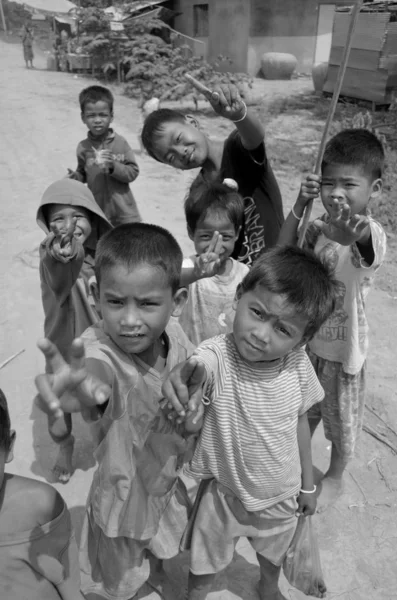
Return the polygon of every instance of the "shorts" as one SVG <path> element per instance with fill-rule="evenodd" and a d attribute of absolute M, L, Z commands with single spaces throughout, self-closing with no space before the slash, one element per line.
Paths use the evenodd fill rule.
<path fill-rule="evenodd" d="M 190 547 L 191 551 L 190 568 L 191 572 L 196 575 L 212 574 L 220 572 L 230 564 L 233 558 L 236 543 L 240 537 L 246 537 L 256 552 L 277 566 L 281 566 L 291 542 L 296 528 L 297 521 L 296 512 L 298 507 L 296 495 L 261 511 L 251 512 L 246 510 L 240 500 L 215 480 L 213 479 L 202 482 L 205 487 L 204 493 L 198 492 L 199 503 L 192 530 Z"/>
<path fill-rule="evenodd" d="M 310 408 L 308 412 L 308 418 L 315 420 L 322 418 L 325 436 L 336 448 L 341 458 L 347 462 L 353 458 L 355 449 L 362 427 L 365 402 L 365 373 L 366 367 L 365 362 L 360 372 L 354 375 L 344 372 L 342 363 L 330 361 L 319 357 L 307 349 L 307 353 L 312 363 L 318 378 L 325 392 L 324 400 Z"/>
<path fill-rule="evenodd" d="M 175 492 L 171 498 L 161 518 L 157 533 L 153 538 L 146 540 L 137 540 L 125 537 L 108 537 L 96 523 L 93 516 L 90 504 L 88 504 L 83 524 L 80 547 L 81 589 L 84 594 L 94 593 L 107 600 L 128 600 L 133 597 L 148 579 L 150 572 L 149 553 L 160 559 L 168 559 L 176 556 L 179 552 L 180 541 L 187 522 L 190 505 L 187 499 L 187 494 L 183 483 L 179 481 Z"/>

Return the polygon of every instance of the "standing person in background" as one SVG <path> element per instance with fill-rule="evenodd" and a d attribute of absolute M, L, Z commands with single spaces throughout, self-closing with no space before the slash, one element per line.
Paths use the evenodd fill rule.
<path fill-rule="evenodd" d="M 126 140 L 115 132 L 110 126 L 113 120 L 113 111 L 114 99 L 111 91 L 104 87 L 95 85 L 83 89 L 79 96 L 82 120 L 89 129 L 87 138 L 80 142 L 77 148 L 77 167 L 75 171 L 69 170 L 69 178 L 74 179 L 87 184 L 97 203 L 113 226 L 135 222 L 141 222 L 141 218 L 133 195 L 129 185 L 139 176 L 139 168 L 132 150 Z"/>
<path fill-rule="evenodd" d="M 26 68 L 29 68 L 29 62 L 32 69 L 33 67 L 34 69 L 33 62 L 34 55 L 33 50 L 33 42 L 34 38 L 33 31 L 32 19 L 30 15 L 29 15 L 24 24 L 21 31 L 20 36 L 22 38 L 23 50 L 24 59 L 26 64 Z"/>

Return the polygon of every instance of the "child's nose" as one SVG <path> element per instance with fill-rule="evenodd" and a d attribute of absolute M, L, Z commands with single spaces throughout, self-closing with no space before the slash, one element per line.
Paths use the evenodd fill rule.
<path fill-rule="evenodd" d="M 269 321 L 265 321 L 261 323 L 261 324 L 257 329 L 254 334 L 258 341 L 263 344 L 268 344 L 270 340 L 271 334 L 271 325 Z"/>
<path fill-rule="evenodd" d="M 134 308 L 130 307 L 126 307 L 124 311 L 123 310 L 122 321 L 122 325 L 127 325 L 125 326 L 131 327 L 138 326 L 140 323 L 139 315 L 138 311 Z"/>

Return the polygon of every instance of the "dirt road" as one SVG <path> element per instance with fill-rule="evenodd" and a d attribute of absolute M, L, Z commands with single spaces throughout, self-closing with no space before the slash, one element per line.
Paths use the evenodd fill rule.
<path fill-rule="evenodd" d="M 0 371 L 0 384 L 8 397 L 13 425 L 17 432 L 15 460 L 9 469 L 19 474 L 50 480 L 50 468 L 55 458 L 55 449 L 47 434 L 45 419 L 31 406 L 34 395 L 33 377 L 44 367 L 35 345 L 42 332 L 43 317 L 40 298 L 37 249 L 43 234 L 34 222 L 37 205 L 46 186 L 65 175 L 67 167 L 74 168 L 76 144 L 85 136 L 85 128 L 80 119 L 77 95 L 89 81 L 66 74 L 45 71 L 44 57 L 36 60 L 37 70 L 25 70 L 21 47 L 0 42 L 0 67 L 4 83 L 0 100 L 1 153 L 0 162 L 1 196 L 0 244 L 0 362 L 23 348 L 25 352 Z M 346 478 L 346 492 L 333 509 L 316 519 L 329 598 L 344 600 L 397 600 L 397 578 L 395 566 L 397 531 L 396 507 L 397 497 L 396 459 L 390 450 L 364 433 L 355 459 Z M 392 425 L 397 422 L 395 342 L 397 338 L 396 299 L 388 288 L 373 291 L 369 305 L 369 316 L 372 333 L 369 361 L 369 403 Z M 191 249 L 186 232 L 181 204 L 191 174 L 176 171 L 156 163 L 147 157 L 138 155 L 141 174 L 132 186 L 144 219 L 168 227 L 177 237 L 186 253 Z M 79 420 L 77 426 L 76 472 L 67 486 L 56 485 L 69 504 L 78 534 L 94 464 L 88 430 Z M 237 545 L 236 562 L 219 579 L 217 590 L 210 595 L 211 599 L 254 599 L 258 567 L 248 541 L 242 541 Z M 117 94 L 115 108 L 115 129 L 129 140 L 134 149 L 138 149 L 137 134 L 141 125 L 139 112 L 132 101 Z M 319 431 L 314 444 L 315 465 L 324 469 L 329 455 L 328 445 Z M 188 569 L 187 558 L 182 557 L 170 565 L 170 574 L 182 590 Z M 282 589 L 287 598 L 297 600 L 304 597 L 282 581 Z M 154 599 L 159 597 L 145 588 L 140 597 Z M 286 178 L 280 181 L 282 189 L 288 189 L 289 183 Z M 226 590 L 226 575 L 230 581 Z M 293 199 L 288 196 L 287 207 Z"/>

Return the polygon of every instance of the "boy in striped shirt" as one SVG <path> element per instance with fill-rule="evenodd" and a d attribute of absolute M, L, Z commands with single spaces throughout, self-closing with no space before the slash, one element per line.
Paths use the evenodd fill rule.
<path fill-rule="evenodd" d="M 191 534 L 191 557 L 188 600 L 204 600 L 211 589 L 215 575 L 232 561 L 236 540 L 247 536 L 256 553 L 260 566 L 259 592 L 261 600 L 282 600 L 278 582 L 281 566 L 295 530 L 297 511 L 307 516 L 315 513 L 316 503 L 307 412 L 315 404 L 321 401 L 324 394 L 303 347 L 333 311 L 336 295 L 336 286 L 328 268 L 311 253 L 291 247 L 273 248 L 259 257 L 238 288 L 236 296 L 236 314 L 231 334 L 217 336 L 202 343 L 190 360 L 174 368 L 163 388 L 163 394 L 182 419 L 197 411 L 195 421 L 202 429 L 188 473 L 203 480 L 199 492 Z M 202 423 L 202 397 L 207 405 Z"/>

